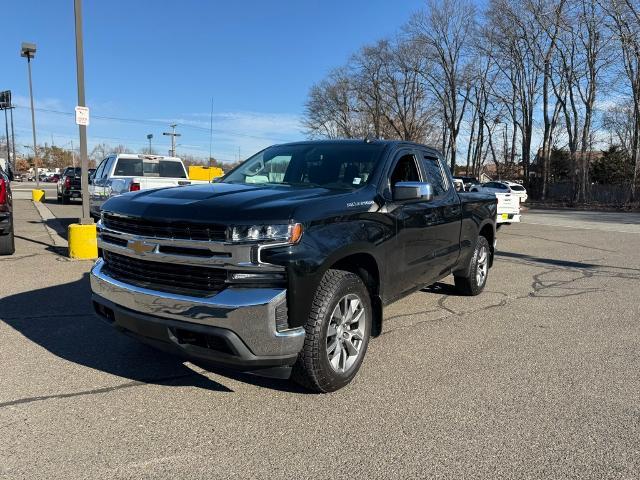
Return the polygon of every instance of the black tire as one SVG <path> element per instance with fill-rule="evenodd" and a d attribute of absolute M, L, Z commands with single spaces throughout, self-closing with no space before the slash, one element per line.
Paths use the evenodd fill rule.
<path fill-rule="evenodd" d="M 14 233 L 12 228 L 11 233 L 0 236 L 0 255 L 11 255 L 15 252 L 15 248 Z"/>
<path fill-rule="evenodd" d="M 68 204 L 69 202 L 69 197 L 64 195 L 62 195 L 62 202 L 60 202 L 64 205 Z"/>
<path fill-rule="evenodd" d="M 62 196 L 59 194 L 57 194 L 57 202 L 60 203 L 62 202 Z"/>
<path fill-rule="evenodd" d="M 359 276 L 350 272 L 339 270 L 328 270 L 323 277 L 316 291 L 309 316 L 304 327 L 306 331 L 304 346 L 293 369 L 292 379 L 307 389 L 323 393 L 335 391 L 350 383 L 357 373 L 365 356 L 372 327 L 372 310 L 369 292 Z M 337 371 L 330 362 L 328 348 L 330 341 L 327 335 L 330 322 L 335 329 L 333 313 L 335 309 L 340 309 L 339 302 L 343 301 L 350 305 L 355 296 L 360 301 L 363 311 L 361 320 L 350 325 L 353 326 L 362 322 L 362 340 L 356 339 L 357 351 L 351 365 L 347 368 L 346 363 L 349 357 L 348 350 L 344 345 L 348 342 L 354 345 L 352 340 L 343 340 L 345 334 L 338 330 L 335 336 L 335 345 L 342 341 L 342 345 L 334 351 L 334 361 L 338 355 L 337 361 L 338 367 L 344 357 L 344 372 Z M 343 351 L 336 354 L 341 347 Z"/>
<path fill-rule="evenodd" d="M 479 236 L 476 243 L 476 247 L 466 272 L 453 274 L 456 288 L 460 294 L 470 296 L 475 296 L 481 293 L 485 287 L 488 275 L 489 269 L 491 252 L 489 244 L 485 237 Z M 484 270 L 484 275 L 479 274 L 479 270 Z M 483 261 L 483 250 L 484 252 L 484 262 Z"/>

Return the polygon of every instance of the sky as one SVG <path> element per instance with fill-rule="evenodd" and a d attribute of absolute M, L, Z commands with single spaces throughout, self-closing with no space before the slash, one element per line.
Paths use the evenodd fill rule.
<path fill-rule="evenodd" d="M 169 149 L 168 124 L 177 122 L 179 134 L 177 151 L 208 158 L 211 104 L 213 99 L 213 156 L 226 162 L 246 157 L 271 144 L 302 139 L 305 135 L 300 122 L 309 88 L 324 77 L 329 70 L 342 64 L 363 45 L 396 33 L 412 14 L 424 5 L 423 0 L 254 0 L 236 1 L 198 0 L 83 0 L 86 98 L 92 119 L 88 128 L 89 148 L 98 143 L 123 144 L 137 151 L 148 146 L 146 134 L 153 134 L 152 146 L 162 154 Z M 32 66 L 38 142 L 78 148 L 78 130 L 72 113 L 77 102 L 73 0 L 0 0 L 4 20 L 0 35 L 0 90 L 12 90 L 17 147 L 32 144 L 26 59 L 19 57 L 20 43 L 26 41 L 38 44 Z"/>

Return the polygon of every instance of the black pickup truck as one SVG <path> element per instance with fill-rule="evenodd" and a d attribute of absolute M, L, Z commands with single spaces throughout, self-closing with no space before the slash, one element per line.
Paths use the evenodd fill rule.
<path fill-rule="evenodd" d="M 67 167 L 60 177 L 57 183 L 57 201 L 66 204 L 73 198 L 81 198 L 81 167 Z"/>
<path fill-rule="evenodd" d="M 217 183 L 133 192 L 106 201 L 98 224 L 99 244 L 103 254 L 90 273 L 94 308 L 98 314 L 119 329 L 157 347 L 208 365 L 226 366 L 267 375 L 287 375 L 312 390 L 323 392 L 338 390 L 354 378 L 363 360 L 370 337 L 382 332 L 384 306 L 451 274 L 461 295 L 477 295 L 483 290 L 494 255 L 496 197 L 477 194 L 458 195 L 439 152 L 419 144 L 396 141 L 342 141 L 298 142 L 270 147 L 249 158 Z"/>

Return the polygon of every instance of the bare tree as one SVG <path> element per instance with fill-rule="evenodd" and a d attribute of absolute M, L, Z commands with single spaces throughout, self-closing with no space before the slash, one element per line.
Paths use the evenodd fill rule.
<path fill-rule="evenodd" d="M 534 114 L 540 94 L 541 76 L 539 66 L 538 50 L 534 47 L 542 34 L 541 30 L 532 28 L 533 20 L 530 11 L 526 10 L 521 2 L 516 0 L 492 0 L 488 9 L 486 30 L 492 39 L 493 48 L 485 53 L 492 56 L 502 75 L 502 80 L 509 86 L 501 90 L 494 89 L 494 93 L 500 102 L 506 105 L 516 129 L 520 130 L 521 144 L 521 152 L 525 181 L 528 182 L 534 125 Z"/>
<path fill-rule="evenodd" d="M 346 68 L 340 68 L 332 71 L 328 77 L 312 87 L 305 108 L 305 116 L 303 123 L 309 135 L 313 137 L 340 138 L 354 138 L 361 135 L 361 126 L 357 116 L 356 99 L 354 93 L 353 82 Z"/>
<path fill-rule="evenodd" d="M 420 78 L 421 74 L 427 69 L 424 58 L 419 54 L 412 41 L 399 41 L 394 48 L 386 50 L 382 71 L 383 108 L 382 112 L 395 137 L 403 140 L 424 141 L 430 132 L 428 117 L 428 100 L 426 88 Z"/>
<path fill-rule="evenodd" d="M 432 64 L 421 73 L 440 105 L 444 120 L 443 151 L 449 156 L 452 172 L 455 168 L 457 152 L 457 141 L 468 100 L 472 81 L 469 75 L 470 50 L 476 25 L 475 6 L 468 0 L 427 0 L 427 9 L 414 14 L 405 30 L 414 38 L 415 45 L 421 46 L 427 59 Z"/>
<path fill-rule="evenodd" d="M 600 2 L 610 21 L 610 27 L 620 46 L 623 69 L 627 79 L 632 101 L 632 121 L 633 127 L 629 149 L 632 161 L 635 166 L 632 185 L 630 192 L 631 201 L 637 197 L 638 181 L 640 170 L 640 6 L 637 1 L 629 0 L 601 0 Z"/>

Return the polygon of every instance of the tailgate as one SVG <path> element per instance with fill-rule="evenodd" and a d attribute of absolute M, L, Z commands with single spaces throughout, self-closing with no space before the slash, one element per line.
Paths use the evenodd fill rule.
<path fill-rule="evenodd" d="M 497 215 L 506 214 L 519 214 L 520 210 L 520 201 L 519 197 L 508 193 L 496 193 L 497 201 Z"/>

